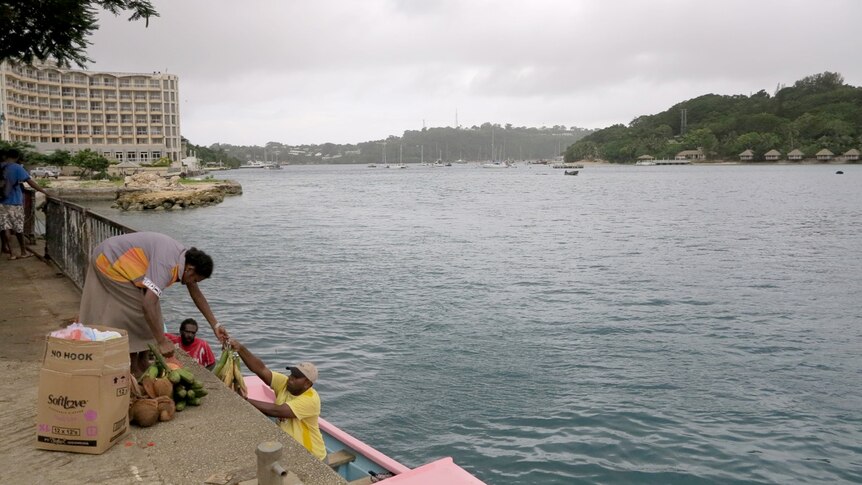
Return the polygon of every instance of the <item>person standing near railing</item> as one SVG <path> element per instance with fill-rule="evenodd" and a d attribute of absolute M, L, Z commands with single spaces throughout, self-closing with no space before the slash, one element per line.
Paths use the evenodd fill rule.
<path fill-rule="evenodd" d="M 213 270 L 213 262 L 210 256 L 195 247 L 186 249 L 183 245 L 166 235 L 153 232 L 136 232 L 108 238 L 94 248 L 85 280 L 79 315 L 80 322 L 86 325 L 97 325 L 125 329 L 128 333 L 132 375 L 139 376 L 149 366 L 148 343 L 155 343 L 163 355 L 171 356 L 175 346 L 164 334 L 164 326 L 160 303 L 161 292 L 174 283 L 179 282 L 186 287 L 197 308 L 210 324 L 215 335 L 223 343 L 230 335 L 214 316 L 205 297 L 198 287 L 198 283 L 210 277 Z"/>
<path fill-rule="evenodd" d="M 47 192 L 33 180 L 21 164 L 23 158 L 19 150 L 12 148 L 3 150 L 0 154 L 0 192 L 0 233 L 2 233 L 3 243 L 9 250 L 9 259 L 18 259 L 33 256 L 27 252 L 24 240 L 24 224 L 25 220 L 24 207 L 24 199 L 22 184 L 27 183 L 30 187 L 48 196 Z M 13 237 L 18 241 L 20 253 L 17 257 L 12 250 L 12 243 Z"/>

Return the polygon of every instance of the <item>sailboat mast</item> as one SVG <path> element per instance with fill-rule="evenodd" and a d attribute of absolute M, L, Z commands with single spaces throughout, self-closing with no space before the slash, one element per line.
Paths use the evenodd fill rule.
<path fill-rule="evenodd" d="M 491 161 L 493 162 L 495 159 L 494 138 L 494 130 L 492 125 L 491 132 L 491 136 L 492 134 L 491 141 Z"/>

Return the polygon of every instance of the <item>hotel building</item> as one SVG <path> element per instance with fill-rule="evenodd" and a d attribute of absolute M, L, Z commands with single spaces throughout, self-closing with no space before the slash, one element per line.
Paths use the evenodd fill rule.
<path fill-rule="evenodd" d="M 86 149 L 90 149 L 118 162 L 128 161 L 147 164 L 165 156 L 176 162 L 182 158 L 178 85 L 178 76 L 170 74 L 156 73 L 149 74 L 132 73 L 98 72 L 64 69 L 45 64 L 29 66 L 4 62 L 0 66 L 0 140 L 27 142 L 42 154 L 64 149 L 73 153 Z"/>

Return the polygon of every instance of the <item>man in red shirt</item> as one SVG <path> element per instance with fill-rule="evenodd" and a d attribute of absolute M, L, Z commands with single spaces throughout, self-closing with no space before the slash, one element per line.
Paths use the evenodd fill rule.
<path fill-rule="evenodd" d="M 197 361 L 201 365 L 210 370 L 214 367 L 216 360 L 212 351 L 208 343 L 201 339 L 195 337 L 198 330 L 198 324 L 194 319 L 189 318 L 181 322 L 179 336 L 168 333 L 164 335 L 175 344 L 179 344 L 180 348 Z"/>

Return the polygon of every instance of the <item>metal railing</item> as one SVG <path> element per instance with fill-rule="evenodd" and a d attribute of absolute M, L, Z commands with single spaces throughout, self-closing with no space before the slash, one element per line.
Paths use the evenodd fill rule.
<path fill-rule="evenodd" d="M 106 239 L 113 236 L 135 232 L 136 230 L 107 218 L 79 205 L 49 196 L 45 208 L 45 256 L 56 264 L 61 271 L 72 280 L 79 289 L 83 289 L 84 280 L 88 269 L 89 258 L 93 248 Z"/>

